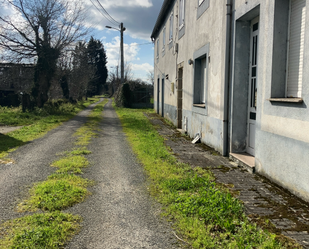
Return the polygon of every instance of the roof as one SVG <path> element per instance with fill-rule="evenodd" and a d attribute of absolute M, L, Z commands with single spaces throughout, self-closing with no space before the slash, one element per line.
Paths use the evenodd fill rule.
<path fill-rule="evenodd" d="M 164 24 L 166 17 L 167 13 L 168 14 L 171 7 L 175 1 L 176 0 L 164 0 L 164 1 L 159 14 L 155 25 L 152 32 L 151 37 L 155 39 L 157 36 L 160 30 L 162 25 Z"/>

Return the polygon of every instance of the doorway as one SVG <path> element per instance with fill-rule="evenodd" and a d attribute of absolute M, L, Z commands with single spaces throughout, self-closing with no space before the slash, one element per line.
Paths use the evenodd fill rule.
<path fill-rule="evenodd" d="M 156 107 L 157 110 L 157 114 L 159 114 L 160 108 L 160 79 L 158 76 L 157 83 L 157 109 Z"/>
<path fill-rule="evenodd" d="M 161 95 L 162 93 L 161 98 L 161 116 L 164 117 L 164 83 L 165 85 L 164 80 L 164 75 L 162 76 L 162 80 Z"/>
<path fill-rule="evenodd" d="M 257 81 L 258 59 L 258 49 L 259 27 L 259 16 L 251 21 L 251 37 L 250 54 L 249 77 L 249 86 L 248 107 L 247 130 L 247 141 L 246 152 L 254 156 L 255 154 L 255 141 L 256 121 L 256 117 L 257 95 Z"/>
<path fill-rule="evenodd" d="M 183 100 L 183 67 L 179 67 L 178 69 L 178 73 L 177 90 L 177 128 L 182 129 L 182 118 Z"/>

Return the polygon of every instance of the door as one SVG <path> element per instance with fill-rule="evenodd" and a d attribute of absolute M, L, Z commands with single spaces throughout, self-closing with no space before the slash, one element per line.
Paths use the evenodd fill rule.
<path fill-rule="evenodd" d="M 160 108 L 160 79 L 158 76 L 157 83 L 157 114 L 159 114 Z"/>
<path fill-rule="evenodd" d="M 249 78 L 249 82 L 248 111 L 247 134 L 247 152 L 254 156 L 255 154 L 255 140 L 256 120 L 256 116 L 257 94 L 257 81 L 258 59 L 258 47 L 259 21 L 259 17 L 256 18 L 251 21 L 251 40 L 250 55 Z"/>
<path fill-rule="evenodd" d="M 183 99 L 183 87 L 182 89 L 183 83 L 183 69 L 182 67 L 178 69 L 178 74 L 177 91 L 177 128 L 182 129 L 182 117 Z"/>
<path fill-rule="evenodd" d="M 161 110 L 162 108 L 161 113 L 162 117 L 164 117 L 164 77 L 163 76 L 162 81 L 161 94 L 162 92 L 161 101 Z"/>

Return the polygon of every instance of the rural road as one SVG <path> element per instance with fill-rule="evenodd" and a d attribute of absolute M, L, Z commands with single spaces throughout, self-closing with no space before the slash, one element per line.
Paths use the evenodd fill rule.
<path fill-rule="evenodd" d="M 119 120 L 110 102 L 105 106 L 103 120 L 100 125 L 99 134 L 87 147 L 93 153 L 87 156 L 91 166 L 83 170 L 83 177 L 95 181 L 95 185 L 88 189 L 92 194 L 85 201 L 64 211 L 83 216 L 81 232 L 73 237 L 66 247 L 72 249 L 118 249 L 135 248 L 170 249 L 179 248 L 179 242 L 175 237 L 169 223 L 160 217 L 160 206 L 149 196 L 146 179 L 143 169 L 135 157 L 127 141 Z M 60 153 L 69 150 L 74 147 L 73 133 L 86 121 L 92 106 L 77 115 L 74 119 L 51 131 L 45 136 L 21 147 L 9 156 L 17 162 L 10 165 L 0 165 L 0 222 L 25 215 L 16 212 L 15 209 L 20 200 L 24 199 L 33 183 L 44 180 L 57 169 L 50 167 L 52 162 L 58 158 Z"/>
<path fill-rule="evenodd" d="M 89 189 L 93 193 L 85 202 L 74 206 L 68 210 L 72 213 L 81 215 L 83 217 L 82 230 L 78 235 L 74 237 L 67 247 L 71 249 L 105 249 L 118 249 L 136 248 L 169 249 L 177 248 L 177 241 L 170 228 L 167 222 L 160 218 L 160 208 L 148 194 L 145 176 L 142 167 L 137 161 L 127 142 L 119 120 L 110 102 L 105 107 L 103 120 L 100 126 L 101 130 L 99 136 L 92 141 L 88 148 L 93 153 L 87 156 L 92 166 L 84 170 L 84 177 L 95 181 L 96 185 Z"/>

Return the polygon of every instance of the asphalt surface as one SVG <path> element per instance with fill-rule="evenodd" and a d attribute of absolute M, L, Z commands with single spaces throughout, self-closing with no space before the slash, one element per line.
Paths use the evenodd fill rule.
<path fill-rule="evenodd" d="M 49 166 L 59 157 L 57 155 L 73 147 L 74 138 L 72 136 L 75 131 L 87 120 L 87 117 L 94 106 L 94 103 L 81 112 L 74 118 L 53 130 L 49 132 L 43 137 L 35 140 L 19 148 L 8 156 L 16 162 L 13 164 L 0 164 L 0 222 L 19 217 L 24 215 L 15 211 L 18 203 L 27 197 L 28 191 L 31 186 L 33 186 L 33 183 L 46 180 L 47 176 L 53 173 L 56 169 Z"/>
<path fill-rule="evenodd" d="M 96 181 L 95 185 L 89 189 L 92 194 L 85 202 L 76 205 L 69 209 L 69 212 L 83 216 L 82 228 L 81 232 L 71 240 L 66 248 L 75 249 L 79 248 L 84 249 L 97 249 L 136 248 L 169 249 L 178 248 L 178 243 L 168 223 L 160 217 L 160 206 L 148 195 L 146 179 L 142 166 L 138 163 L 127 142 L 119 120 L 109 101 L 104 110 L 104 116 L 100 128 L 99 136 L 92 141 L 88 148 L 93 153 L 88 156 L 91 166 L 84 171 L 83 177 Z"/>

